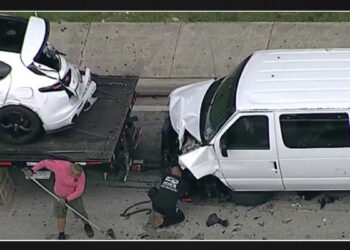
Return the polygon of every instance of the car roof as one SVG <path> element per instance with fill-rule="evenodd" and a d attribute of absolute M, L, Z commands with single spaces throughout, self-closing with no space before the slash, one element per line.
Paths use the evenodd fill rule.
<path fill-rule="evenodd" d="M 20 53 L 21 50 L 28 21 L 27 19 L 15 17 L 7 16 L 1 16 L 0 14 L 0 51 L 4 51 Z"/>
<path fill-rule="evenodd" d="M 327 109 L 350 108 L 350 49 L 340 49 L 304 49 L 272 50 L 258 51 L 253 54 L 243 70 L 237 89 L 236 106 L 236 110 L 269 110 L 292 109 Z"/>

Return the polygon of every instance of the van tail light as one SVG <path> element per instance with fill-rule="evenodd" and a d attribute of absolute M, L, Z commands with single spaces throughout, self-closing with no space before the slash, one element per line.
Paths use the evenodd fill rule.
<path fill-rule="evenodd" d="M 61 83 L 56 83 L 50 86 L 39 88 L 39 91 L 42 92 L 48 92 L 59 91 L 64 90 L 64 88 Z"/>
<path fill-rule="evenodd" d="M 63 77 L 62 82 L 65 86 L 69 86 L 71 81 L 71 70 L 68 70 L 67 74 Z"/>

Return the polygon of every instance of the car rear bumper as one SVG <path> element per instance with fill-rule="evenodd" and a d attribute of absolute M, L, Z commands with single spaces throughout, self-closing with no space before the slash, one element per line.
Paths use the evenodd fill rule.
<path fill-rule="evenodd" d="M 83 95 L 82 93 L 82 98 L 75 101 L 71 99 L 73 98 L 77 99 L 77 96 L 70 97 L 70 103 L 66 107 L 62 108 L 61 112 L 52 112 L 51 115 L 45 115 L 49 118 L 43 122 L 43 128 L 47 133 L 51 133 L 63 130 L 71 127 L 77 117 L 79 116 L 83 109 L 85 104 L 90 101 L 97 88 L 97 86 L 95 82 L 91 80 L 90 70 L 86 70 L 85 74 L 83 78 L 81 85 L 86 86 Z"/>

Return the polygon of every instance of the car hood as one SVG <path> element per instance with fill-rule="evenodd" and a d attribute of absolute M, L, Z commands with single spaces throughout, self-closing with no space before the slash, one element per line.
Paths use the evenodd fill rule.
<path fill-rule="evenodd" d="M 186 129 L 198 142 L 202 143 L 200 133 L 200 114 L 202 102 L 205 95 L 208 89 L 215 80 L 211 79 L 206 81 L 201 82 L 184 86 L 176 89 L 170 93 L 169 111 L 171 123 L 174 130 L 178 133 L 180 148 L 181 148 L 185 131 Z"/>
<path fill-rule="evenodd" d="M 26 30 L 22 46 L 21 53 L 21 59 L 24 65 L 27 67 L 31 65 L 41 48 L 46 42 L 48 37 L 49 29 L 49 25 L 44 19 L 35 17 L 30 17 Z"/>

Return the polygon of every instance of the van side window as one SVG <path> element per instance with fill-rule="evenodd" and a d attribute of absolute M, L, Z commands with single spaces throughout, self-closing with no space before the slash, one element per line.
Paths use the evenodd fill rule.
<path fill-rule="evenodd" d="M 296 114 L 280 115 L 280 122 L 283 141 L 286 146 L 290 148 L 315 148 L 350 147 L 349 118 L 348 113 L 324 113 L 322 114 Z"/>
<path fill-rule="evenodd" d="M 220 140 L 225 140 L 227 149 L 253 150 L 254 149 L 270 149 L 269 142 L 268 117 L 264 116 L 243 116 L 238 119 L 225 133 Z"/>
<path fill-rule="evenodd" d="M 1 61 L 0 62 L 0 80 L 4 79 L 11 71 L 11 67 L 5 63 Z"/>

